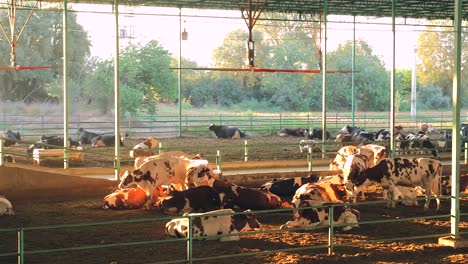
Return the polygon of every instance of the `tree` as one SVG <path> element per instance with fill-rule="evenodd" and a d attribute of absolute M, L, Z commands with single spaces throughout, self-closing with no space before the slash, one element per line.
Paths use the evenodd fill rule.
<path fill-rule="evenodd" d="M 32 16 L 17 44 L 17 65 L 22 66 L 44 66 L 63 65 L 62 58 L 63 54 L 62 35 L 62 17 L 61 12 L 55 12 L 51 11 L 43 12 L 39 12 L 35 11 Z M 62 73 L 62 69 L 44 69 L 40 70 L 20 71 L 0 71 L 0 100 L 9 100 L 14 101 L 21 100 L 27 102 L 38 101 L 55 100 L 62 97 L 61 87 Z M 79 83 L 86 78 L 82 75 L 85 62 L 90 53 L 90 43 L 87 37 L 87 33 L 83 29 L 77 22 L 75 13 L 70 12 L 68 18 L 69 30 L 68 34 L 70 43 L 73 43 L 73 47 L 68 50 L 69 70 L 69 77 L 72 83 Z M 17 23 L 23 23 L 29 13 L 29 10 L 17 10 L 16 19 Z M 10 49 L 9 45 L 5 39 L 0 38 L 0 49 L 4 55 L 9 54 Z M 8 16 L 6 10 L 0 10 L 0 17 L 3 25 L 9 25 Z M 5 66 L 9 65 L 10 56 L 2 56 L 0 59 L 0 65 Z"/>

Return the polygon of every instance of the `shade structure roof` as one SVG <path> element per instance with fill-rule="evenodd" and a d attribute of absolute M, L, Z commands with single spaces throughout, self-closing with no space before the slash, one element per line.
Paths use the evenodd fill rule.
<path fill-rule="evenodd" d="M 186 8 L 205 9 L 234 10 L 241 10 L 241 7 L 249 6 L 250 2 L 253 8 L 263 7 L 263 12 L 278 12 L 312 14 L 322 14 L 325 2 L 327 6 L 327 14 L 334 15 L 349 15 L 379 17 L 392 17 L 393 0 L 289 0 L 118 0 L 119 5 Z M 455 0 L 395 0 L 396 13 L 395 17 L 406 18 L 445 19 L 453 19 Z M 113 4 L 114 0 L 68 0 L 69 3 L 106 4 Z M 464 20 L 468 19 L 468 1 L 463 1 L 462 6 L 462 17 Z M 45 2 L 60 3 L 64 0 L 41 0 Z"/>

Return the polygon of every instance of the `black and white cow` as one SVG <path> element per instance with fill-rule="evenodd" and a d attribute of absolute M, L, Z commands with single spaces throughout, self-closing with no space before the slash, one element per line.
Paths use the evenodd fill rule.
<path fill-rule="evenodd" d="M 334 175 L 330 176 L 327 176 L 320 179 L 316 182 L 310 182 L 303 185 L 297 189 L 291 201 L 291 205 L 295 208 L 299 208 L 301 203 L 308 200 L 313 200 L 327 202 L 340 202 L 346 199 L 351 193 L 347 190 L 342 182 L 342 178 L 338 175 Z"/>
<path fill-rule="evenodd" d="M 298 188 L 309 182 L 317 182 L 319 179 L 319 177 L 315 175 L 311 174 L 307 177 L 303 177 L 283 178 L 275 178 L 261 185 L 260 189 L 268 190 L 272 193 L 281 196 L 289 196 L 294 195 Z"/>
<path fill-rule="evenodd" d="M 281 137 L 305 137 L 306 135 L 306 129 L 302 128 L 284 128 L 280 130 L 276 133 Z"/>
<path fill-rule="evenodd" d="M 0 195 L 0 216 L 7 215 L 14 215 L 14 213 L 11 202 L 6 198 L 2 195 Z"/>
<path fill-rule="evenodd" d="M 315 129 L 316 128 L 311 128 L 306 130 L 306 137 L 309 139 L 317 139 L 322 140 L 323 138 L 323 131 L 321 128 Z M 326 133 L 326 138 L 324 139 L 330 139 L 331 136 L 329 132 L 327 130 Z"/>
<path fill-rule="evenodd" d="M 219 193 L 210 186 L 201 186 L 197 187 L 191 188 L 181 191 L 171 189 L 168 196 L 161 198 L 159 202 L 159 208 L 166 214 L 173 215 L 177 215 L 185 213 L 206 212 L 217 210 L 222 208 L 222 206 Z"/>
<path fill-rule="evenodd" d="M 241 232 L 259 229 L 261 225 L 260 224 L 254 215 L 247 210 L 245 214 L 239 214 L 233 215 L 235 212 L 231 209 L 222 209 L 204 213 L 189 214 L 193 218 L 192 223 L 192 237 L 196 238 L 211 239 L 218 239 L 222 242 L 231 241 L 239 241 Z M 183 238 L 187 237 L 189 228 L 188 223 L 189 225 L 188 213 L 183 215 L 187 217 L 173 219 L 166 224 L 165 231 L 168 236 Z M 220 235 L 229 235 L 231 236 L 213 237 Z"/>
<path fill-rule="evenodd" d="M 90 131 L 86 131 L 86 130 L 82 128 L 78 128 L 77 132 L 77 136 L 78 140 L 81 144 L 90 144 L 92 143 L 92 139 L 102 134 L 100 133 L 95 133 Z"/>
<path fill-rule="evenodd" d="M 21 136 L 20 132 L 16 132 L 16 133 L 11 130 L 8 130 L 0 134 L 0 138 L 4 139 L 4 146 L 7 147 L 11 146 L 16 145 L 17 142 L 21 140 L 22 137 Z"/>
<path fill-rule="evenodd" d="M 413 200 L 418 197 L 417 196 L 417 190 L 413 187 L 409 187 L 398 185 L 392 185 L 387 191 L 386 188 L 383 192 L 383 196 L 384 200 L 403 200 L 400 202 L 404 205 L 411 206 L 419 206 L 419 204 L 417 200 Z M 388 202 L 387 206 L 393 208 L 395 208 L 396 201 L 393 201 L 389 203 Z"/>
<path fill-rule="evenodd" d="M 375 166 L 366 170 L 356 177 L 349 178 L 347 182 L 347 189 L 356 193 L 355 187 L 359 187 L 370 181 L 379 183 L 387 191 L 397 185 L 412 187 L 420 186 L 426 191 L 425 195 L 427 199 L 430 196 L 436 196 L 437 210 L 440 208 L 440 201 L 438 197 L 440 194 L 440 190 L 439 186 L 442 174 L 442 165 L 440 161 L 434 159 L 424 158 L 416 158 L 412 159 L 400 158 L 388 158 L 383 160 Z M 426 211 L 429 207 L 430 200 L 426 199 L 425 207 Z"/>
<path fill-rule="evenodd" d="M 115 135 L 109 135 L 105 134 L 107 135 L 99 135 L 95 137 L 91 140 L 91 145 L 94 147 L 104 147 L 115 146 Z M 120 146 L 123 147 L 124 145 L 125 138 L 129 136 L 128 135 L 127 133 L 121 133 L 120 138 Z"/>
<path fill-rule="evenodd" d="M 255 210 L 262 210 L 273 209 L 278 208 L 282 206 L 282 202 L 281 198 L 277 195 L 267 190 L 256 188 L 249 188 L 230 183 L 226 181 L 218 180 L 214 180 L 212 187 L 220 193 L 222 203 L 224 208 L 240 208 L 244 210 L 248 209 Z"/>
<path fill-rule="evenodd" d="M 48 136 L 42 135 L 40 139 L 40 140 L 35 143 L 30 145 L 27 150 L 28 153 L 32 153 L 35 149 L 50 149 L 55 148 L 55 146 L 59 147 L 63 147 L 64 143 L 63 137 L 61 136 Z M 79 142 L 70 138 L 69 139 L 69 147 L 72 148 L 76 148 L 80 146 Z"/>
<path fill-rule="evenodd" d="M 208 127 L 209 130 L 214 132 L 217 138 L 234 139 L 244 138 L 246 135 L 246 133 L 242 131 L 238 128 L 237 127 L 221 126 L 220 126 L 212 124 Z"/>
<path fill-rule="evenodd" d="M 327 206 L 332 204 L 323 201 L 311 200 L 302 200 L 298 208 L 305 208 L 307 209 L 294 210 L 294 221 L 289 221 L 279 227 L 281 229 L 315 226 L 326 226 L 330 224 L 329 215 Z M 339 225 L 343 224 L 342 230 L 346 231 L 359 226 L 358 224 L 360 217 L 360 212 L 347 206 L 334 206 L 333 219 L 335 225 Z M 313 208 L 306 208 L 311 207 Z"/>

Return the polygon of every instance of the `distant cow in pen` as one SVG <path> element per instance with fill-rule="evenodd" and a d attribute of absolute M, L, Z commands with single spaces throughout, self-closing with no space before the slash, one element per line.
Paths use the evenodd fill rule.
<path fill-rule="evenodd" d="M 246 136 L 245 132 L 241 131 L 240 129 L 236 127 L 222 126 L 211 124 L 208 128 L 209 130 L 214 132 L 217 138 L 236 139 L 243 138 Z"/>

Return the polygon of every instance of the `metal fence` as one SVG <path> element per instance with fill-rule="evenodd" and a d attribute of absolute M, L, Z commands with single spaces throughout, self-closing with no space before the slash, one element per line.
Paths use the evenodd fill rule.
<path fill-rule="evenodd" d="M 329 204 L 318 206 L 305 207 L 301 209 L 311 209 L 324 208 L 328 213 L 328 222 L 324 224 L 298 228 L 274 229 L 246 232 L 239 234 L 226 234 L 203 237 L 192 237 L 192 224 L 188 224 L 188 238 L 176 238 L 129 241 L 114 243 L 103 243 L 88 245 L 82 245 L 77 242 L 72 242 L 79 245 L 60 247 L 48 247 L 48 243 L 40 243 L 55 235 L 45 236 L 31 246 L 25 247 L 25 242 L 28 238 L 28 232 L 40 230 L 48 232 L 55 232 L 59 229 L 81 229 L 89 227 L 101 227 L 112 226 L 115 233 L 125 230 L 116 226 L 120 225 L 167 221 L 171 221 L 174 217 L 145 218 L 141 219 L 124 220 L 88 223 L 45 226 L 10 228 L 0 228 L 0 234 L 3 238 L 7 238 L 7 233 L 16 234 L 16 239 L 11 239 L 9 246 L 3 245 L 4 250 L 16 244 L 16 252 L 0 252 L 0 262 L 5 263 L 1 260 L 10 261 L 16 258 L 18 263 L 25 263 L 25 259 L 32 256 L 41 254 L 49 256 L 61 253 L 68 253 L 93 249 L 115 248 L 115 250 L 124 247 L 128 253 L 128 248 L 144 245 L 147 251 L 148 247 L 180 241 L 186 241 L 186 257 L 181 259 L 170 259 L 153 263 L 188 263 L 237 257 L 246 257 L 261 254 L 272 254 L 280 252 L 297 252 L 314 249 L 325 249 L 328 254 L 333 254 L 336 247 L 351 245 L 355 246 L 361 243 L 392 241 L 415 240 L 441 237 L 450 235 L 450 227 L 446 226 L 447 232 L 442 233 L 420 234 L 411 236 L 380 238 L 369 238 L 359 241 L 346 242 L 344 239 L 337 243 L 335 232 L 337 228 L 343 227 L 350 224 L 340 224 L 334 223 L 334 208 L 343 206 L 374 205 L 382 204 L 389 201 L 368 201 L 355 204 Z M 196 240 L 215 239 L 237 235 L 247 236 L 254 234 L 258 234 L 309 231 L 315 231 L 319 229 L 328 229 L 328 240 L 326 244 L 321 244 L 317 241 L 311 246 L 294 246 L 286 248 L 271 250 L 262 250 L 253 252 L 227 255 L 213 255 L 206 257 L 193 257 L 193 246 Z M 365 221 L 357 221 L 359 226 L 368 226 L 392 223 L 403 223 L 418 220 L 434 220 L 447 221 L 451 218 L 450 214 L 436 214 L 414 217 L 399 217 L 392 219 Z M 282 209 L 248 212 L 256 215 L 265 214 L 272 214 L 290 211 L 294 209 Z M 188 218 L 189 223 L 201 215 L 197 214 L 190 214 L 182 216 Z M 468 214 L 462 207 L 460 217 L 464 220 Z M 458 232 L 462 236 L 468 234 L 465 227 Z M 426 198 L 393 200 L 393 201 L 422 200 Z M 213 214 L 213 216 L 232 215 L 226 213 L 222 214 Z M 239 212 L 233 214 L 244 214 L 247 212 Z M 450 199 L 448 195 L 441 199 Z M 134 233 L 139 231 L 132 229 Z M 78 235 L 83 231 L 77 231 Z M 140 256 L 140 262 L 144 256 Z M 2 243 L 7 243 L 4 239 Z"/>
<path fill-rule="evenodd" d="M 277 114 L 248 114 L 230 115 L 226 114 L 208 115 L 202 115 L 186 114 L 182 116 L 180 121 L 182 133 L 206 133 L 209 124 L 237 126 L 243 130 L 255 133 L 275 134 L 279 129 L 287 127 L 320 128 L 322 124 L 321 113 L 311 113 L 299 114 L 279 113 Z M 0 118 L 0 129 L 18 131 L 25 137 L 37 137 L 43 135 L 63 135 L 63 115 L 23 115 L 3 113 Z M 149 136 L 162 137 L 173 137 L 178 135 L 179 127 L 179 114 L 171 115 L 138 116 L 128 117 L 122 117 L 120 129 L 128 132 L 131 137 L 145 137 Z M 114 117 L 110 115 L 96 116 L 72 115 L 68 117 L 70 134 L 74 135 L 79 127 L 95 132 L 112 134 L 114 130 Z M 416 128 L 423 123 L 431 124 L 435 130 L 450 128 L 452 124 L 452 114 L 448 112 L 441 112 L 436 114 L 419 115 L 417 119 L 413 119 L 408 113 L 402 113 L 396 114 L 396 123 L 408 128 Z M 363 113 L 355 116 L 354 125 L 372 131 L 389 127 L 389 113 L 383 112 L 381 113 Z M 327 113 L 327 131 L 336 132 L 344 126 L 353 124 L 349 113 Z M 462 115 L 460 120 L 468 122 L 468 115 Z"/>

